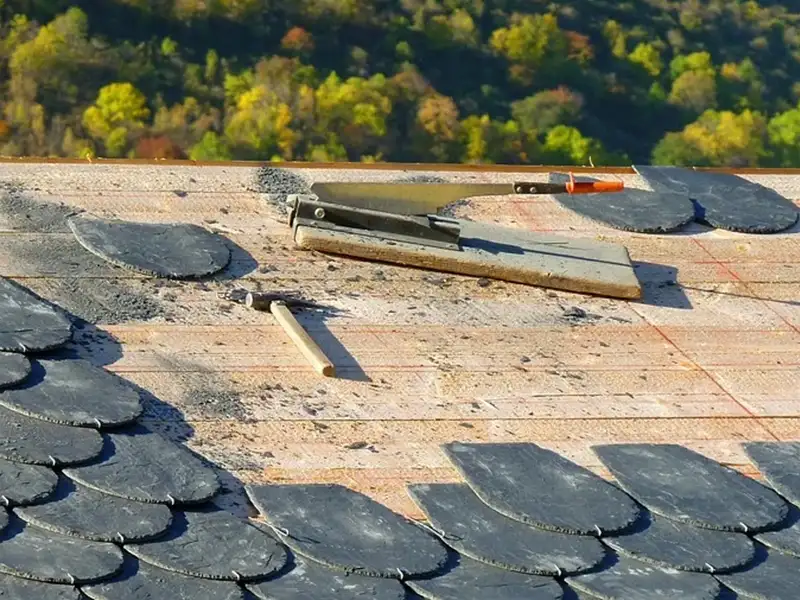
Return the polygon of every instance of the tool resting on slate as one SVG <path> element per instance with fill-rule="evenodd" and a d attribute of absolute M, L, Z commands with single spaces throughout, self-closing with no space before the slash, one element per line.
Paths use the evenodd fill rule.
<path fill-rule="evenodd" d="M 318 374 L 328 377 L 335 377 L 335 367 L 294 316 L 290 310 L 290 306 L 311 308 L 318 306 L 312 303 L 285 295 L 273 293 L 250 293 L 245 296 L 245 305 L 256 310 L 269 311 L 273 315 L 292 341 L 312 366 Z"/>

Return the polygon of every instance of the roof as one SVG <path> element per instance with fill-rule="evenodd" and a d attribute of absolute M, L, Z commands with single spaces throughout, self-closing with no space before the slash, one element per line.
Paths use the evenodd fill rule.
<path fill-rule="evenodd" d="M 240 517 L 258 517 L 242 486 L 267 483 L 336 483 L 360 492 L 407 517 L 422 519 L 425 515 L 407 492 L 406 484 L 460 482 L 464 479 L 440 446 L 453 442 L 535 442 L 606 478 L 611 475 L 590 447 L 595 444 L 642 442 L 679 444 L 756 478 L 760 474 L 742 448 L 742 442 L 800 440 L 800 226 L 774 235 L 746 235 L 691 225 L 677 233 L 661 235 L 630 233 L 607 228 L 570 212 L 546 196 L 529 199 L 490 197 L 474 199 L 466 213 L 472 219 L 545 232 L 617 242 L 627 246 L 644 290 L 642 301 L 629 302 L 296 251 L 275 195 L 302 191 L 303 181 L 386 181 L 423 174 L 455 182 L 506 182 L 547 177 L 545 173 L 475 170 L 406 172 L 389 169 L 291 167 L 281 173 L 256 166 L 233 165 L 55 164 L 11 162 L 0 165 L 0 180 L 13 197 L 0 207 L 0 272 L 83 321 L 75 331 L 76 354 L 138 385 L 146 396 L 142 423 L 197 453 L 216 468 L 225 485 L 218 504 Z M 63 225 L 63 216 L 75 208 L 132 221 L 193 223 L 221 232 L 233 245 L 233 262 L 223 274 L 197 283 L 158 280 L 116 268 L 86 253 Z M 296 290 L 334 309 L 323 318 L 308 312 L 302 322 L 337 365 L 339 379 L 318 378 L 270 315 L 224 299 L 239 290 Z M 800 174 L 742 174 L 800 203 Z M 622 179 L 627 187 L 648 187 L 637 174 L 595 172 L 598 179 Z"/>

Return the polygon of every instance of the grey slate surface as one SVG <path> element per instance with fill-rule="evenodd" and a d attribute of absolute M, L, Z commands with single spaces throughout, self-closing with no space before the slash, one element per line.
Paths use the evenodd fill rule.
<path fill-rule="evenodd" d="M 75 359 L 59 360 L 47 360 L 41 359 L 33 362 L 31 375 L 26 381 L 12 389 L 0 391 L 0 404 L 11 410 L 46 421 L 68 425 L 102 428 L 127 424 L 135 420 L 141 414 L 143 409 L 138 392 L 115 375 L 84 360 Z"/>
<path fill-rule="evenodd" d="M 169 224 L 128 222 L 114 219 L 105 219 L 82 213 L 69 219 L 69 226 L 82 246 L 94 254 L 115 265 L 143 273 L 167 278 L 188 279 L 206 276 L 222 270 L 230 262 L 231 252 L 222 237 L 196 225 L 180 223 Z"/>
<path fill-rule="evenodd" d="M 23 354 L 7 352 L 0 352 L 0 390 L 12 386 L 21 382 L 30 374 L 31 368 L 30 362 Z"/>
<path fill-rule="evenodd" d="M 575 464 L 556 453 L 533 444 L 465 444 L 456 442 L 444 445 L 445 453 L 479 498 L 498 512 L 513 519 L 549 530 L 586 535 L 607 535 L 631 526 L 640 517 L 640 508 L 628 495 L 590 471 Z"/>
<path fill-rule="evenodd" d="M 44 303 L 24 288 L 4 278 L 0 277 L 0 330 L 0 351 L 21 352 L 35 352 L 53 349 L 61 346 L 71 339 L 73 325 L 67 316 Z"/>
<path fill-rule="evenodd" d="M 800 559 L 792 557 L 773 551 L 764 550 L 760 555 L 760 561 L 748 570 L 732 574 L 717 576 L 721 582 L 735 591 L 744 599 L 765 600 L 796 600 L 800 595 Z"/>
<path fill-rule="evenodd" d="M 79 591 L 74 586 L 45 583 L 4 574 L 0 574 L 0 597 L 4 600 L 80 600 L 81 596 Z"/>
<path fill-rule="evenodd" d="M 772 487 L 784 497 L 796 505 L 800 506 L 800 442 L 749 442 L 743 444 L 744 450 Z"/>
<path fill-rule="evenodd" d="M 800 558 L 800 509 L 794 508 L 791 513 L 788 525 L 779 530 L 760 533 L 754 536 L 755 539 L 768 547 L 789 555 Z"/>
<path fill-rule="evenodd" d="M 266 520 L 275 528 L 284 531 L 283 542 L 299 555 L 333 568 L 374 576 L 407 578 L 435 572 L 446 563 L 448 555 L 446 548 L 435 538 L 410 521 L 364 495 L 338 485 L 311 484 L 307 485 L 272 485 L 246 486 L 247 495 Z"/>
<path fill-rule="evenodd" d="M 22 505 L 40 502 L 52 494 L 56 487 L 58 480 L 56 473 L 51 468 L 14 462 L 0 459 L 0 504 L 7 505 Z"/>

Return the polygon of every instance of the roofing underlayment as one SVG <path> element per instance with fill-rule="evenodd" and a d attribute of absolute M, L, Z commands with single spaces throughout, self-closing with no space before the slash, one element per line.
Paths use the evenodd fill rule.
<path fill-rule="evenodd" d="M 239 598 L 374 598 L 489 599 L 796 598 L 800 575 L 800 483 L 800 446 L 774 443 L 800 441 L 800 223 L 775 235 L 749 235 L 692 223 L 668 234 L 620 231 L 583 218 L 549 196 L 480 197 L 453 205 L 448 215 L 566 237 L 619 243 L 627 247 L 642 287 L 641 300 L 625 301 L 319 254 L 295 249 L 282 200 L 316 181 L 434 180 L 460 183 L 548 181 L 548 172 L 300 168 L 11 162 L 0 164 L 0 272 L 5 309 L 26 317 L 26 332 L 6 336 L 0 314 L 0 345 L 18 353 L 0 353 L 0 412 L 0 557 L 0 591 L 15 599 L 88 598 L 107 600 Z M 124 247 L 95 251 L 105 238 L 100 217 L 154 224 L 182 223 L 221 233 L 230 249 L 230 263 L 217 275 L 193 281 L 162 279 L 114 265 L 127 260 Z M 289 290 L 326 308 L 298 312 L 298 318 L 336 366 L 336 379 L 316 375 L 269 312 L 254 311 L 235 301 L 247 291 Z M 769 187 L 800 205 L 800 175 L 743 175 Z M 66 337 L 63 317 L 25 292 L 61 308 L 73 322 L 72 342 L 54 354 L 35 355 L 32 349 L 59 345 Z M 650 190 L 641 175 L 597 171 L 592 177 Z M 229 254 L 217 247 L 209 272 L 226 263 Z M 160 244 L 171 234 L 151 227 Z M 119 375 L 132 388 L 92 366 Z"/>

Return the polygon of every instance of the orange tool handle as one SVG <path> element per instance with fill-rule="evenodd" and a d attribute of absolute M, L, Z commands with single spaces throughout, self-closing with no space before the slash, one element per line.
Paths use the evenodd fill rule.
<path fill-rule="evenodd" d="M 624 190 L 624 183 L 611 181 L 583 182 L 576 182 L 573 175 L 570 173 L 570 180 L 566 185 L 567 192 L 571 194 L 594 193 L 615 192 Z"/>

